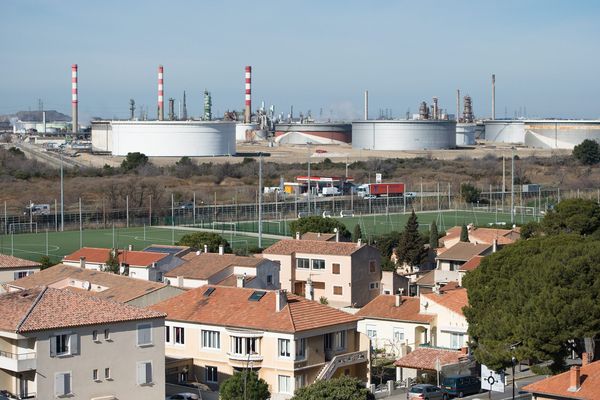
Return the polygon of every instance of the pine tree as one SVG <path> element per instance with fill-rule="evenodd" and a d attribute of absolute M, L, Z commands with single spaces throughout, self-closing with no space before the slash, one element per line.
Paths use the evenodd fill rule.
<path fill-rule="evenodd" d="M 430 246 L 431 249 L 435 249 L 438 248 L 439 241 L 439 235 L 437 225 L 435 221 L 433 221 L 430 228 L 430 238 L 429 242 Z"/>
<path fill-rule="evenodd" d="M 356 224 L 353 231 L 353 236 L 352 238 L 353 242 L 357 242 L 358 240 L 358 239 L 362 238 L 362 232 L 361 228 L 359 224 Z"/>
<path fill-rule="evenodd" d="M 119 274 L 119 269 L 118 250 L 113 250 L 111 249 L 108 254 L 108 258 L 105 262 L 105 271 L 114 273 Z"/>
<path fill-rule="evenodd" d="M 417 216 L 413 210 L 405 226 L 405 228 L 400 237 L 398 249 L 398 257 L 400 262 L 405 263 L 413 267 L 420 265 L 426 254 L 426 250 L 424 246 L 424 241 L 418 230 L 419 226 Z"/>
<path fill-rule="evenodd" d="M 460 238 L 460 242 L 470 242 L 469 240 L 468 229 L 466 225 L 464 224 L 463 224 L 461 229 Z"/>

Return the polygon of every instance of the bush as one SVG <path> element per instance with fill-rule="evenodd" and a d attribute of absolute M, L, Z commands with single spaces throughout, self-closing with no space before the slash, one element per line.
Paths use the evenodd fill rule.
<path fill-rule="evenodd" d="M 142 166 L 146 165 L 148 162 L 148 158 L 145 154 L 138 152 L 134 152 L 132 153 L 128 153 L 125 159 L 121 164 L 121 168 L 125 171 L 130 171 Z"/>
<path fill-rule="evenodd" d="M 256 372 L 246 370 L 242 372 L 235 372 L 233 376 L 223 382 L 220 386 L 219 397 L 223 400 L 237 400 L 245 398 L 259 400 L 265 400 L 271 397 L 268 389 L 268 385 L 264 380 L 259 378 Z"/>
<path fill-rule="evenodd" d="M 467 203 L 477 203 L 480 199 L 480 197 L 481 191 L 473 185 L 469 183 L 463 183 L 460 188 L 463 200 Z"/>
<path fill-rule="evenodd" d="M 600 162 L 600 146 L 596 140 L 585 139 L 582 143 L 574 147 L 572 154 L 574 158 L 575 158 L 583 164 L 586 165 L 594 165 Z"/>
<path fill-rule="evenodd" d="M 293 234 L 296 232 L 303 234 L 307 232 L 326 233 L 334 233 L 334 229 L 337 228 L 342 239 L 349 240 L 351 236 L 351 234 L 343 223 L 333 218 L 325 218 L 318 216 L 311 216 L 309 217 L 304 217 L 291 222 L 290 225 L 290 229 Z"/>
<path fill-rule="evenodd" d="M 231 253 L 232 251 L 231 247 L 228 241 L 221 236 L 215 233 L 205 232 L 197 232 L 184 235 L 176 244 L 180 246 L 188 246 L 195 250 L 203 250 L 206 244 L 209 252 L 218 252 L 220 245 L 223 245 L 225 253 Z"/>

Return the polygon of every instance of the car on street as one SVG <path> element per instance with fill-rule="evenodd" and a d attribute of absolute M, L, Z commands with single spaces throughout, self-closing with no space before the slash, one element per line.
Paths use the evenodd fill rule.
<path fill-rule="evenodd" d="M 372 195 L 366 195 L 362 198 L 365 200 L 369 200 L 377 198 L 376 196 Z"/>
<path fill-rule="evenodd" d="M 411 387 L 409 391 L 409 399 L 420 400 L 447 400 L 448 396 L 441 388 L 434 385 L 428 384 L 416 384 Z"/>
<path fill-rule="evenodd" d="M 199 395 L 194 393 L 184 392 L 185 393 L 180 393 L 171 395 L 166 397 L 165 400 L 199 400 L 201 399 Z"/>
<path fill-rule="evenodd" d="M 443 379 L 441 387 L 448 394 L 450 398 L 457 397 L 461 398 L 466 395 L 476 394 L 481 391 L 481 382 L 477 377 L 468 375 L 456 375 L 452 376 L 448 376 Z"/>

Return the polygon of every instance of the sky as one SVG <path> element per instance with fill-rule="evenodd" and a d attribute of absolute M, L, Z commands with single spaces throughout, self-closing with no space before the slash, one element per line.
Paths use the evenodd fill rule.
<path fill-rule="evenodd" d="M 457 88 L 472 97 L 475 115 L 482 118 L 491 115 L 490 74 L 496 73 L 496 115 L 500 118 L 517 114 L 532 117 L 600 118 L 600 23 L 600 1 L 507 0 L 435 1 L 352 0 L 254 1 L 52 0 L 1 0 L 2 20 L 0 27 L 0 114 L 38 108 L 38 99 L 42 99 L 45 108 L 70 114 L 70 65 L 79 64 L 80 120 L 92 118 L 127 118 L 130 99 L 147 108 L 150 119 L 156 117 L 157 65 L 165 67 L 165 97 L 180 100 L 186 89 L 189 115 L 198 116 L 202 113 L 204 89 L 212 93 L 213 115 L 221 116 L 224 111 L 244 108 L 244 66 L 252 65 L 253 109 L 262 101 L 287 115 L 293 104 L 295 115 L 309 110 L 316 118 L 351 119 L 362 116 L 364 90 L 369 90 L 370 117 L 377 117 L 382 109 L 396 117 L 417 112 L 419 103 L 438 96 L 442 108 L 455 113 Z"/>

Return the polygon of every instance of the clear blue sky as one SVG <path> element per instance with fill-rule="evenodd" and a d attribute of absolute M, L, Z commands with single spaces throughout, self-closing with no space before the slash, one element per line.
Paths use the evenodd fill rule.
<path fill-rule="evenodd" d="M 438 95 L 442 106 L 454 113 L 456 88 L 472 96 L 477 116 L 490 115 L 490 73 L 497 75 L 497 117 L 514 116 L 514 111 L 526 106 L 528 116 L 600 118 L 600 2 L 596 1 L 412 1 L 354 0 L 254 1 L 2 0 L 2 22 L 0 26 L 0 115 L 23 109 L 36 109 L 40 97 L 47 108 L 70 113 L 70 64 L 79 63 L 80 111 L 83 117 L 127 117 L 129 98 L 148 107 L 150 118 L 156 115 L 156 71 L 158 63 L 165 66 L 165 97 L 181 98 L 183 90 L 187 90 L 189 114 L 200 115 L 204 88 L 213 94 L 213 112 L 243 108 L 243 66 L 253 65 L 253 100 L 255 109 L 262 100 L 287 113 L 293 103 L 295 112 L 310 110 L 317 117 L 322 107 L 324 116 L 353 117 L 361 115 L 363 90 L 369 89 L 372 117 L 381 109 L 390 108 L 395 116 L 417 111 L 419 102 Z"/>

